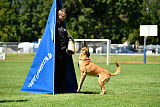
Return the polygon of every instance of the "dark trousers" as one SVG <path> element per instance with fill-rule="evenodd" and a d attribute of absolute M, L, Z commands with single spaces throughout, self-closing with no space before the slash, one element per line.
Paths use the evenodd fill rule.
<path fill-rule="evenodd" d="M 55 74 L 54 85 L 54 89 L 55 93 L 64 93 L 66 90 L 66 58 L 67 56 L 65 51 L 61 51 L 57 50 L 55 52 Z"/>

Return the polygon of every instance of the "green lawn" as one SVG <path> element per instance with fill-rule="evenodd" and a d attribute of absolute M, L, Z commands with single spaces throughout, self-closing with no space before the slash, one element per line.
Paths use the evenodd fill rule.
<path fill-rule="evenodd" d="M 160 64 L 128 64 L 120 63 L 121 71 L 120 75 L 112 77 L 110 81 L 105 85 L 107 92 L 104 96 L 98 94 L 102 91 L 101 90 L 97 81 L 98 78 L 96 77 L 87 76 L 85 80 L 80 93 L 66 93 L 62 94 L 50 95 L 34 93 L 21 93 L 20 91 L 29 71 L 33 59 L 33 55 L 20 55 L 18 56 L 10 55 L 6 57 L 7 61 L 1 61 L 0 64 L 0 107 L 12 106 L 14 107 L 18 106 L 19 107 L 58 107 L 62 106 L 73 107 L 107 107 L 107 106 L 111 107 L 115 106 L 116 107 L 136 107 L 134 106 L 141 107 L 160 107 Z M 107 69 L 111 72 L 115 72 L 116 68 L 115 64 L 111 64 L 107 67 L 105 63 L 98 63 L 97 61 L 97 65 L 101 66 Z M 75 67 L 77 79 L 78 83 L 80 78 L 80 73 L 78 69 L 77 63 L 75 60 Z"/>

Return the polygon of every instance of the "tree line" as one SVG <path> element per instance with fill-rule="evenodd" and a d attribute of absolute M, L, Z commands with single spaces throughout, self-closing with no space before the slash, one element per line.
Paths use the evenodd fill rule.
<path fill-rule="evenodd" d="M 143 44 L 143 37 L 139 36 L 140 29 L 140 25 L 156 25 L 160 26 L 160 0 L 62 0 L 62 4 L 67 13 L 66 24 L 67 29 L 69 34 L 73 36 L 73 38 L 77 38 L 81 39 L 83 38 L 94 39 L 110 39 L 114 43 L 122 43 L 127 40 L 131 43 L 135 43 L 136 40 L 140 40 L 140 44 Z M 0 42 L 22 42 L 27 41 L 32 42 L 37 40 L 42 37 L 48 17 L 52 4 L 54 0 L 0 0 Z M 147 37 L 147 44 L 160 44 L 160 35 L 156 37 Z M 159 29 L 158 34 L 160 34 L 160 30 Z"/>

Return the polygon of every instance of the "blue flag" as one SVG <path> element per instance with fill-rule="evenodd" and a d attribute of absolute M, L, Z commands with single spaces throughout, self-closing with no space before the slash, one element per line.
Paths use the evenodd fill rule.
<path fill-rule="evenodd" d="M 55 48 L 54 39 L 55 35 L 56 17 L 56 0 L 54 0 L 50 13 L 48 19 L 43 36 L 40 44 L 36 54 L 33 61 L 29 72 L 27 77 L 21 90 L 23 92 L 31 92 L 38 93 L 51 94 L 53 93 L 54 95 L 54 66 Z"/>
<path fill-rule="evenodd" d="M 53 4 L 51 8 L 47 23 L 45 29 L 42 39 L 36 54 L 33 61 L 29 72 L 27 77 L 21 90 L 21 92 L 31 92 L 36 93 L 51 94 L 55 94 L 54 89 L 54 83 L 55 65 L 55 36 L 56 18 L 56 9 L 61 9 L 62 7 L 62 5 L 61 0 L 54 0 Z M 64 79 L 66 82 L 66 87 L 65 92 L 76 92 L 78 86 L 77 83 L 74 66 L 73 62 L 72 57 L 71 55 L 67 55 L 67 61 L 66 78 Z"/>

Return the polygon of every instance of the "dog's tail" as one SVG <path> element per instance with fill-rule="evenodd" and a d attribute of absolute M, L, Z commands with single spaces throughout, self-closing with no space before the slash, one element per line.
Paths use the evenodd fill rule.
<path fill-rule="evenodd" d="M 111 76 L 114 76 L 119 74 L 120 72 L 120 64 L 119 66 L 118 62 L 116 62 L 117 69 L 115 73 L 110 73 Z"/>

